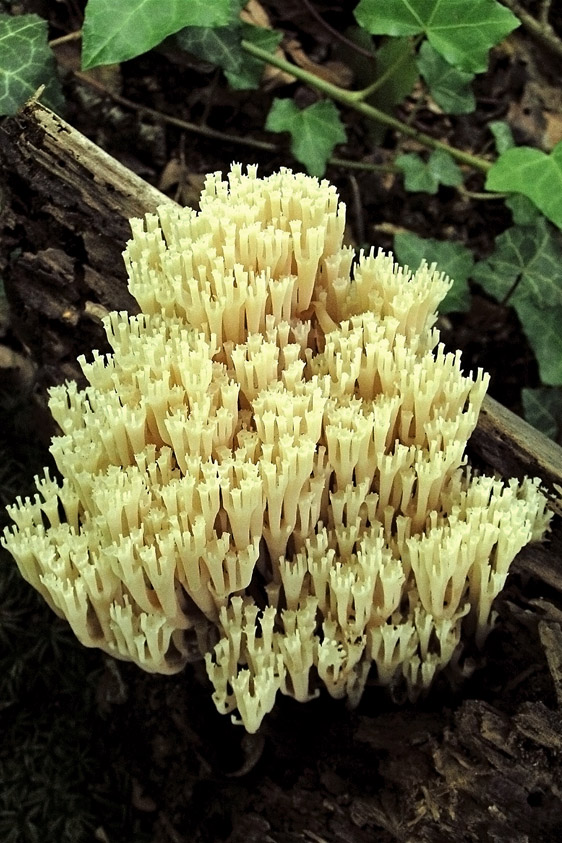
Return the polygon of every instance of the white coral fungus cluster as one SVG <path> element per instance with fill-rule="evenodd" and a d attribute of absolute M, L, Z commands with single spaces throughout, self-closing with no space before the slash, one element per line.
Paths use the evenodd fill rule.
<path fill-rule="evenodd" d="M 447 354 L 438 342 L 435 311 L 452 282 L 426 264 L 413 274 L 382 253 L 358 254 L 342 244 L 346 212 L 331 184 L 285 170 L 263 179 L 234 165 L 225 181 L 218 172 L 207 177 L 198 212 L 171 205 L 132 223 L 133 237 L 124 252 L 131 291 L 143 312 L 137 316 L 114 312 L 104 322 L 113 353 L 79 361 L 90 386 L 80 391 L 74 383 L 52 389 L 49 405 L 61 431 L 50 447 L 63 480 L 37 479 L 37 495 L 8 508 L 15 525 L 3 538 L 24 576 L 58 614 L 66 617 L 80 641 L 157 673 L 180 671 L 195 640 L 204 652 L 218 710 L 235 711 L 248 731 L 256 731 L 280 691 L 302 701 L 313 698 L 322 684 L 333 697 L 359 701 L 369 674 L 382 685 L 403 685 L 412 697 L 457 655 L 462 634 L 474 634 L 481 644 L 492 621 L 491 606 L 519 549 L 546 529 L 545 501 L 536 481 L 510 482 L 470 474 L 464 455 L 489 379 L 462 375 L 459 354 Z"/>

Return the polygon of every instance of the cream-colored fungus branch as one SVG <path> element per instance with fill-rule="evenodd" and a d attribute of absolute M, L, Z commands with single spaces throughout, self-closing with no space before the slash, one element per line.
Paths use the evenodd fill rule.
<path fill-rule="evenodd" d="M 124 253 L 131 291 L 143 313 L 111 313 L 104 322 L 112 353 L 79 360 L 90 386 L 80 391 L 73 382 L 51 390 L 50 408 L 61 430 L 50 448 L 63 480 L 37 479 L 37 495 L 8 508 L 15 525 L 3 538 L 23 574 L 58 614 L 67 618 L 79 640 L 154 672 L 171 673 L 183 668 L 195 639 L 205 657 L 217 707 L 255 731 L 280 692 L 307 702 L 325 685 L 331 695 L 358 703 L 369 675 L 384 686 L 403 686 L 411 698 L 429 686 L 435 674 L 458 657 L 462 638 L 471 634 L 481 646 L 494 621 L 493 600 L 504 584 L 512 560 L 524 544 L 543 535 L 549 521 L 537 480 L 503 481 L 470 473 L 463 452 L 475 425 L 489 377 L 463 374 L 459 354 L 446 354 L 435 329 L 436 309 L 452 283 L 432 266 L 423 265 L 415 274 L 396 265 L 389 254 L 358 254 L 342 244 L 346 213 L 333 185 L 285 170 L 263 179 L 234 165 L 225 181 L 218 172 L 207 177 L 199 212 L 170 205 L 131 223 L 133 236 Z"/>

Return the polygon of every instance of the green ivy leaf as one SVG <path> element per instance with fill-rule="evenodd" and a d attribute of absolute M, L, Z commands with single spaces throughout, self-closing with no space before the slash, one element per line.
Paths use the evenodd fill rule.
<path fill-rule="evenodd" d="M 388 114 L 411 93 L 419 77 L 413 43 L 410 38 L 386 38 L 375 48 L 372 37 L 363 29 L 358 26 L 352 26 L 345 30 L 345 35 L 349 42 L 361 48 L 360 52 L 344 44 L 340 45 L 339 57 L 353 72 L 357 89 L 374 88 L 364 101 L 370 105 Z M 382 142 L 389 128 L 375 121 L 367 121 L 365 128 L 372 143 L 379 146 Z M 372 56 L 368 59 L 366 53 Z"/>
<path fill-rule="evenodd" d="M 370 104 L 386 112 L 390 112 L 394 105 L 402 102 L 412 91 L 415 84 L 418 79 L 418 73 L 415 58 L 410 40 L 405 38 L 386 39 L 376 52 L 376 79 L 386 78 L 382 83 L 367 100 Z"/>
<path fill-rule="evenodd" d="M 562 259 L 562 235 L 550 226 L 543 217 L 539 217 L 534 225 L 512 227 L 496 238 L 494 252 L 487 259 L 477 263 L 471 277 L 499 301 L 506 301 L 515 308 L 524 330 L 537 358 L 542 382 L 549 385 L 562 385 L 562 334 L 559 329 L 562 322 L 562 277 L 560 270 Z"/>
<path fill-rule="evenodd" d="M 82 66 L 86 69 L 101 65 L 120 63 L 146 52 L 186 26 L 211 27 L 228 25 L 235 17 L 236 10 L 230 0 L 188 0 L 166 0 L 121 0 L 117 3 L 112 0 L 88 0 L 85 11 L 83 31 Z"/>
<path fill-rule="evenodd" d="M 488 127 L 494 138 L 497 152 L 499 156 L 508 149 L 512 148 L 515 144 L 511 128 L 507 122 L 497 120 L 499 121 L 493 121 L 488 124 Z"/>
<path fill-rule="evenodd" d="M 464 114 L 472 112 L 476 105 L 475 97 L 470 85 L 475 74 L 457 69 L 450 64 L 433 48 L 429 42 L 424 42 L 421 46 L 417 61 L 418 69 L 428 85 L 431 95 L 437 104 L 446 112 L 452 114 Z"/>
<path fill-rule="evenodd" d="M 231 86 L 239 90 L 255 89 L 259 86 L 263 72 L 264 63 L 250 55 L 241 47 L 242 40 L 247 40 L 272 53 L 281 41 L 282 33 L 258 27 L 238 21 L 227 27 L 186 27 L 177 34 L 176 39 L 180 47 L 201 59 L 210 62 L 223 70 Z"/>
<path fill-rule="evenodd" d="M 487 173 L 486 188 L 491 191 L 520 193 L 529 198 L 543 214 L 562 229 L 562 140 L 548 154 L 530 147 L 517 147 L 504 151 Z"/>
<path fill-rule="evenodd" d="M 439 270 L 445 272 L 450 278 L 454 279 L 454 284 L 439 307 L 441 313 L 464 311 L 468 310 L 470 306 L 470 293 L 468 282 L 474 263 L 474 259 L 471 251 L 461 243 L 422 238 L 410 232 L 403 232 L 395 235 L 394 242 L 394 248 L 397 259 L 401 264 L 406 265 L 415 271 L 424 260 L 430 265 L 435 262 Z"/>
<path fill-rule="evenodd" d="M 395 164 L 404 174 L 405 187 L 407 191 L 416 192 L 436 193 L 440 184 L 448 186 L 457 186 L 463 182 L 462 172 L 448 153 L 443 150 L 434 150 L 425 163 L 419 155 L 413 154 L 399 155 L 395 160 Z"/>
<path fill-rule="evenodd" d="M 501 41 L 519 25 L 519 20 L 504 6 L 494 0 L 383 0 L 361 0 L 355 11 L 355 16 L 360 25 L 372 34 L 396 36 L 410 36 L 424 33 L 435 50 L 445 58 L 448 63 L 460 69 L 474 73 L 483 72 L 487 69 L 489 49 Z"/>
<path fill-rule="evenodd" d="M 56 111 L 61 111 L 65 105 L 56 70 L 56 64 L 47 39 L 47 22 L 35 14 L 16 16 L 0 14 L 0 115 L 13 115 L 37 90 L 42 85 L 46 85 L 42 100 Z"/>
<path fill-rule="evenodd" d="M 528 422 L 547 436 L 554 438 L 559 434 L 562 423 L 562 388 L 553 387 L 540 387 L 535 389 L 523 388 L 522 395 L 525 417 Z"/>
<path fill-rule="evenodd" d="M 505 200 L 505 204 L 511 211 L 514 224 L 519 225 L 532 225 L 541 217 L 541 213 L 530 199 L 520 194 L 513 194 Z"/>
<path fill-rule="evenodd" d="M 226 71 L 235 71 L 239 68 L 241 61 L 241 49 L 240 45 L 241 37 L 239 24 L 222 27 L 185 27 L 177 33 L 176 40 L 180 47 L 198 58 L 209 62 Z"/>
<path fill-rule="evenodd" d="M 326 164 L 335 146 L 346 141 L 346 133 L 337 109 L 332 102 L 326 100 L 320 101 L 302 110 L 297 107 L 291 99 L 275 99 L 266 120 L 265 129 L 275 132 L 289 132 L 292 138 L 291 150 L 296 160 L 304 164 L 311 175 L 322 176 L 325 171 Z"/>
<path fill-rule="evenodd" d="M 241 58 L 239 66 L 233 70 L 226 70 L 225 74 L 230 85 L 236 90 L 249 90 L 258 88 L 262 78 L 265 63 L 255 57 L 250 55 L 241 48 Z M 246 23 L 241 23 L 241 40 L 246 40 L 266 51 L 273 53 L 281 41 L 283 36 L 281 32 L 251 25 Z"/>

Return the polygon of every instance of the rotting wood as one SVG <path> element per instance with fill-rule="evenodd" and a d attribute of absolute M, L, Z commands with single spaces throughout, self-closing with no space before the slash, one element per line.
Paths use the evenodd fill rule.
<path fill-rule="evenodd" d="M 127 291 L 125 270 L 121 255 L 130 233 L 128 219 L 156 209 L 167 197 L 141 179 L 38 102 L 31 101 L 15 116 L 4 121 L 0 130 L 1 195 L 0 265 L 14 318 L 14 329 L 39 366 L 39 387 L 81 375 L 75 358 L 93 347 L 106 348 L 105 337 L 98 316 L 106 310 L 138 311 L 136 303 Z"/>
<path fill-rule="evenodd" d="M 551 489 L 555 492 L 555 485 L 562 486 L 562 448 L 519 417 L 489 396 L 485 397 L 477 427 L 470 440 L 470 448 L 476 452 L 482 461 L 507 476 L 538 476 Z M 558 497 L 562 501 L 562 487 Z"/>

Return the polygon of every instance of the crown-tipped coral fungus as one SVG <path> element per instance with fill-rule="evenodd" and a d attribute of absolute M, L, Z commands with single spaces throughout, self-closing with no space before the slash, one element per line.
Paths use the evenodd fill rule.
<path fill-rule="evenodd" d="M 465 634 L 482 643 L 492 622 L 492 601 L 504 584 L 511 561 L 524 544 L 541 536 L 549 522 L 537 481 L 503 481 L 471 473 L 464 455 L 489 379 L 481 372 L 463 376 L 459 354 L 447 354 L 438 342 L 435 310 L 452 282 L 425 264 L 415 274 L 398 267 L 386 253 L 357 255 L 342 243 L 346 211 L 331 184 L 285 170 L 263 179 L 234 165 L 226 181 L 218 173 L 207 176 L 199 212 L 170 204 L 132 224 L 133 236 L 124 253 L 131 291 L 143 311 L 137 316 L 114 312 L 104 322 L 113 353 L 79 361 L 90 386 L 80 391 L 73 382 L 51 390 L 50 409 L 61 430 L 50 446 L 62 479 L 38 478 L 36 496 L 8 508 L 15 525 L 3 538 L 24 576 L 71 625 L 79 640 L 157 673 L 180 671 L 194 639 L 204 655 L 218 710 L 237 713 L 247 730 L 255 731 L 280 692 L 309 701 L 323 684 L 332 696 L 359 701 L 369 674 L 384 686 L 402 683 L 413 696 L 453 659 Z"/>

